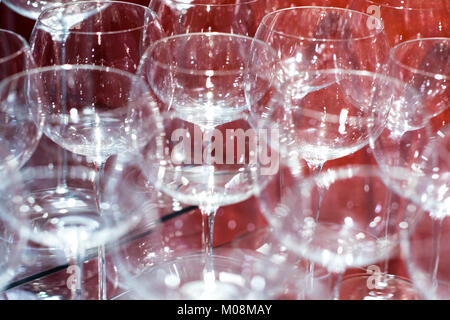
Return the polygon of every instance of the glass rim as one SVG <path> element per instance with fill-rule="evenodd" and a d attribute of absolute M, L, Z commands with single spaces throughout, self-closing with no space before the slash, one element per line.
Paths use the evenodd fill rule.
<path fill-rule="evenodd" d="M 411 194 L 407 193 L 400 194 L 399 191 L 391 187 L 388 179 L 403 179 L 406 181 L 413 183 L 417 181 L 418 176 L 411 175 L 411 171 L 402 167 L 391 167 L 391 169 L 396 169 L 387 172 L 377 164 L 350 164 L 339 167 L 332 168 L 314 175 L 305 177 L 297 175 L 293 175 L 296 182 L 287 188 L 298 191 L 305 196 L 304 192 L 311 192 L 312 189 L 319 186 L 323 187 L 327 185 L 331 185 L 337 181 L 349 179 L 355 177 L 368 177 L 370 176 L 379 178 L 380 180 L 389 191 L 407 199 L 409 199 Z M 415 205 L 420 206 L 416 202 Z M 289 165 L 287 168 L 290 169 Z"/>
<path fill-rule="evenodd" d="M 0 64 L 6 62 L 15 58 L 30 49 L 28 42 L 20 35 L 10 30 L 2 29 L 0 29 L 0 33 L 3 33 L 11 35 L 21 43 L 21 48 L 18 50 L 6 56 L 2 57 L 0 57 Z"/>
<path fill-rule="evenodd" d="M 261 22 L 259 27 L 263 26 L 268 29 L 271 29 L 267 24 L 267 20 L 271 17 L 275 15 L 289 11 L 304 10 L 314 10 L 337 11 L 347 13 L 352 13 L 361 16 L 377 21 L 380 28 L 375 28 L 376 32 L 371 32 L 369 35 L 360 37 L 354 37 L 347 39 L 336 39 L 320 38 L 308 37 L 300 36 L 279 31 L 275 30 L 271 30 L 271 32 L 290 38 L 301 40 L 306 40 L 328 42 L 336 42 L 359 41 L 365 40 L 379 36 L 385 32 L 385 28 L 382 20 L 366 13 L 354 10 L 343 8 L 332 7 L 310 6 L 298 6 L 294 7 L 285 8 L 270 12 L 264 16 Z"/>
<path fill-rule="evenodd" d="M 383 79 L 392 83 L 406 87 L 409 89 L 414 90 L 411 86 L 404 82 L 400 80 L 389 75 L 383 73 L 375 72 L 364 70 L 342 69 L 336 68 L 338 69 L 332 69 L 310 70 L 302 70 L 298 71 L 296 75 L 291 77 L 286 81 L 282 82 L 282 87 L 284 87 L 292 83 L 292 82 L 296 82 L 298 78 L 303 76 L 307 74 L 316 75 L 324 75 L 343 74 L 351 76 L 358 76 L 376 79 Z"/>
<path fill-rule="evenodd" d="M 374 5 L 381 7 L 398 10 L 420 11 L 422 11 L 430 10 L 431 11 L 436 10 L 436 8 L 432 7 L 426 8 L 406 7 L 403 6 L 385 3 L 379 3 L 375 1 L 371 0 L 364 0 L 367 2 Z M 427 3 L 427 1 L 423 1 L 422 3 Z"/>
<path fill-rule="evenodd" d="M 441 74 L 437 73 L 430 72 L 422 69 L 412 67 L 399 61 L 395 56 L 395 53 L 402 47 L 406 47 L 412 44 L 421 43 L 419 42 L 439 41 L 443 42 L 443 40 L 450 42 L 450 38 L 444 37 L 430 37 L 426 38 L 420 38 L 408 40 L 400 43 L 396 45 L 390 49 L 390 59 L 398 66 L 414 73 L 429 77 L 434 78 L 438 80 L 446 80 L 450 79 L 450 75 Z"/>
<path fill-rule="evenodd" d="M 206 3 L 198 3 L 186 2 L 189 0 L 160 0 L 165 3 L 163 4 L 173 3 L 182 4 L 191 7 L 199 6 L 206 7 L 231 7 L 236 6 L 245 5 L 258 2 L 263 0 L 250 0 L 236 1 L 239 3 L 227 4 L 218 4 L 210 3 L 212 4 Z"/>
<path fill-rule="evenodd" d="M 64 71 L 79 70 L 89 70 L 103 72 L 113 73 L 129 79 L 134 82 L 139 80 L 143 83 L 145 83 L 143 79 L 135 74 L 122 70 L 110 67 L 101 66 L 97 65 L 73 64 L 64 64 L 62 65 L 56 65 L 44 67 L 32 68 L 12 75 L 0 81 L 0 92 L 2 92 L 7 85 L 20 79 L 25 77 L 53 71 L 59 71 L 66 70 Z"/>
<path fill-rule="evenodd" d="M 112 5 L 120 5 L 139 8 L 145 12 L 149 13 L 153 20 L 157 20 L 154 11 L 145 6 L 139 4 L 121 1 L 114 1 L 102 0 L 96 1 L 90 0 L 92 1 L 80 1 L 64 3 L 59 5 L 49 7 L 43 10 L 40 14 L 36 21 L 36 25 L 34 28 L 34 30 L 37 26 L 42 25 L 58 34 L 67 34 L 90 35 L 110 35 L 131 32 L 143 29 L 147 24 L 143 24 L 137 27 L 119 30 L 113 31 L 88 31 L 66 30 L 54 29 L 50 24 L 50 26 L 44 23 L 42 23 L 41 18 L 55 10 L 61 9 L 66 7 L 83 5 L 84 4 L 95 4 L 99 5 L 103 4 Z"/>
<path fill-rule="evenodd" d="M 156 49 L 156 47 L 164 43 L 167 43 L 172 40 L 181 38 L 198 37 L 218 37 L 222 38 L 226 37 L 239 39 L 247 41 L 252 44 L 257 43 L 265 47 L 270 51 L 271 51 L 275 54 L 274 50 L 266 43 L 258 39 L 253 38 L 248 36 L 237 34 L 226 33 L 218 32 L 200 32 L 196 33 L 190 33 L 174 35 L 157 40 L 153 44 L 148 47 L 143 55 L 141 60 L 141 64 L 138 69 L 137 74 L 141 74 L 144 63 L 147 59 L 151 59 L 153 65 L 156 65 L 166 70 L 171 70 L 172 68 L 169 64 L 158 61 L 150 58 L 150 54 Z M 236 74 L 240 73 L 245 74 L 245 69 L 238 69 L 241 71 L 230 70 L 232 71 L 221 71 L 208 69 L 202 70 L 196 70 L 184 68 L 178 68 L 177 66 L 176 70 L 177 72 L 184 73 L 192 75 L 215 76 L 224 76 Z"/>

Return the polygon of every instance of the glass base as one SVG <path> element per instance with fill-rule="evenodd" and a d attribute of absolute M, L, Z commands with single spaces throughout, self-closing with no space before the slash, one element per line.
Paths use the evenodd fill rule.
<path fill-rule="evenodd" d="M 30 239 L 38 243 L 54 248 L 62 248 L 66 249 L 68 245 L 73 245 L 83 240 L 87 246 L 88 244 L 89 236 L 95 232 L 99 232 L 105 224 L 99 213 L 95 192 L 89 189 L 69 188 L 63 189 L 51 189 L 41 190 L 28 194 L 28 199 L 32 199 L 28 205 L 30 206 L 30 217 L 32 225 L 32 230 L 30 233 Z"/>
<path fill-rule="evenodd" d="M 282 267 L 252 253 L 247 254 L 239 250 L 221 251 L 222 256 L 214 252 L 209 261 L 203 254 L 196 254 L 177 258 L 157 265 L 134 277 L 129 279 L 130 291 L 116 298 L 121 300 L 142 299 L 198 300 L 234 300 L 275 299 L 283 296 L 287 290 L 298 293 L 301 289 L 293 290 L 292 283 L 302 283 L 305 274 L 296 275 L 296 271 Z M 300 281 L 292 281 L 292 277 L 286 277 L 286 273 L 300 278 Z"/>
<path fill-rule="evenodd" d="M 339 300 L 420 300 L 421 298 L 418 292 L 415 288 L 412 283 L 405 279 L 394 275 L 381 273 L 376 274 L 361 274 L 353 275 L 343 279 L 340 288 Z"/>

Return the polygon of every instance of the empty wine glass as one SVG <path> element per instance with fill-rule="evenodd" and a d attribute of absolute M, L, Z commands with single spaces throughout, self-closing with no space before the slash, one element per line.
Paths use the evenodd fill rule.
<path fill-rule="evenodd" d="M 432 136 L 421 139 L 420 143 L 425 145 L 422 160 L 422 175 L 409 175 L 409 180 L 414 182 L 404 186 L 410 196 L 425 212 L 412 227 L 408 221 L 402 222 L 402 227 L 410 232 L 402 231 L 402 251 L 406 260 L 409 272 L 414 283 L 427 299 L 448 299 L 450 292 L 448 273 L 448 261 L 446 253 L 448 249 L 448 226 L 450 195 L 449 189 L 450 183 L 450 126 L 448 125 Z"/>
<path fill-rule="evenodd" d="M 362 13 L 340 8 L 320 7 L 294 7 L 276 11 L 266 15 L 259 26 L 255 39 L 261 40 L 274 48 L 277 58 L 275 71 L 267 68 L 251 68 L 252 73 L 249 79 L 250 83 L 248 95 L 252 101 L 253 90 L 251 83 L 259 79 L 270 82 L 275 89 L 284 93 L 289 92 L 287 83 L 294 83 L 299 72 L 326 69 L 334 69 L 365 70 L 383 73 L 389 54 L 389 45 L 381 22 L 376 28 L 369 27 L 368 21 L 373 17 Z M 273 112 L 274 106 L 264 105 L 254 104 L 253 116 L 265 125 L 270 125 L 266 119 L 260 119 Z M 328 159 L 305 159 L 312 172 L 320 172 L 323 165 Z M 330 76 L 328 84 L 324 82 L 311 90 L 312 94 L 320 89 L 327 89 L 328 85 L 339 82 Z M 288 96 L 287 101 L 277 101 L 278 105 L 295 110 L 300 108 L 291 108 L 292 102 Z M 260 66 L 258 54 L 251 54 L 249 64 Z M 273 102 L 273 99 L 266 99 L 261 102 Z M 279 117 L 286 117 L 280 110 Z M 310 154 L 321 154 L 321 152 L 310 152 Z M 335 155 L 341 157 L 350 153 Z M 366 50 L 369 46 L 373 50 Z M 297 94 L 298 99 L 302 96 Z M 358 148 L 349 153 L 359 150 Z"/>
<path fill-rule="evenodd" d="M 95 181 L 96 172 L 95 168 L 72 162 L 65 163 L 52 161 L 51 165 L 29 165 L 21 169 L 19 184 L 8 183 L 8 191 L 4 193 L 4 203 L 9 207 L 20 207 L 15 211 L 10 211 L 2 215 L 3 219 L 12 227 L 28 236 L 32 242 L 46 246 L 63 250 L 70 264 L 69 269 L 73 275 L 68 278 L 67 285 L 72 293 L 72 299 L 82 299 L 93 298 L 86 295 L 82 286 L 84 260 L 88 250 L 96 247 L 106 242 L 115 240 L 139 223 L 142 212 L 127 205 L 131 203 L 136 206 L 141 202 L 133 197 L 140 197 L 140 193 L 134 193 L 127 198 L 130 202 L 118 201 L 119 192 L 131 191 L 127 188 L 127 180 L 117 181 L 118 176 L 109 174 L 127 161 L 127 154 L 122 154 L 111 162 L 111 171 L 107 170 L 104 177 L 104 202 L 101 215 L 98 209 Z M 71 188 L 71 195 L 63 197 L 54 192 L 59 182 L 62 164 L 65 168 L 67 186 Z M 147 207 L 146 214 L 151 214 L 151 208 Z M 118 187 L 120 183 L 124 188 Z"/>
<path fill-rule="evenodd" d="M 450 36 L 450 21 L 449 17 L 450 9 L 450 4 L 445 0 L 433 0 L 429 1 L 413 0 L 352 0 L 349 4 L 350 9 L 357 10 L 369 14 L 373 17 L 370 21 L 369 25 L 375 27 L 379 18 L 385 26 L 386 32 L 388 36 L 391 47 L 392 46 L 411 39 L 430 37 L 446 37 Z"/>
<path fill-rule="evenodd" d="M 33 114 L 43 114 L 45 121 L 42 129 L 49 138 L 62 147 L 76 154 L 84 155 L 102 171 L 107 158 L 111 155 L 127 151 L 129 146 L 129 135 L 126 128 L 129 104 L 133 104 L 134 110 L 140 110 L 140 105 L 147 104 L 149 96 L 149 89 L 143 80 L 138 77 L 126 72 L 106 67 L 83 65 L 64 65 L 30 70 L 26 73 L 17 74 L 17 79 L 22 79 L 28 77 L 35 77 L 39 79 L 40 97 L 40 103 L 33 106 Z M 57 207 L 59 203 L 66 203 L 79 198 L 83 199 L 87 197 L 68 185 L 65 176 L 68 172 L 63 164 L 55 167 L 62 171 L 57 175 L 59 183 L 47 191 L 53 194 L 48 201 L 53 203 Z M 96 191 L 100 192 L 100 175 L 95 176 Z M 102 202 L 100 195 L 94 203 Z M 62 164 L 66 162 L 63 157 Z"/>
<path fill-rule="evenodd" d="M 231 33 L 249 36 L 253 37 L 262 18 L 269 10 L 270 1 L 266 0 L 164 0 L 151 0 L 149 6 L 150 9 L 154 11 L 162 23 L 165 30 L 168 36 L 187 33 L 214 32 Z"/>
<path fill-rule="evenodd" d="M 402 250 L 407 266 L 410 275 L 415 285 L 423 294 L 426 299 L 448 299 L 450 296 L 450 280 L 448 276 L 449 263 L 448 256 L 449 216 L 448 207 L 443 209 L 448 213 L 444 215 L 437 215 L 432 211 L 424 213 L 412 228 L 405 222 L 403 226 L 413 230 L 408 232 L 402 232 Z M 422 202 L 426 209 L 428 206 L 426 202 Z M 442 203 L 448 203 L 448 194 L 446 194 L 447 200 Z M 422 185 L 423 189 L 426 189 L 426 185 Z M 449 184 L 447 178 L 447 189 Z"/>
<path fill-rule="evenodd" d="M 393 87 L 397 84 L 396 80 L 385 76 L 364 71 L 336 70 L 323 70 L 308 72 L 301 72 L 282 84 L 280 90 L 282 97 L 270 99 L 268 104 L 256 104 L 252 110 L 256 117 L 263 118 L 265 123 L 275 122 L 287 143 L 281 144 L 280 152 L 288 158 L 299 159 L 304 159 L 313 172 L 320 172 L 323 165 L 326 161 L 346 156 L 360 149 L 368 144 L 370 136 L 376 137 L 380 134 L 387 122 L 390 107 L 393 94 Z"/>
<path fill-rule="evenodd" d="M 114 1 L 77 1 L 45 10 L 39 17 L 33 31 L 30 41 L 34 58 L 38 66 L 45 66 L 67 64 L 93 64 L 111 67 L 135 73 L 142 55 L 146 48 L 154 41 L 164 36 L 159 21 L 151 10 L 143 6 L 130 3 Z"/>
<path fill-rule="evenodd" d="M 141 141 L 140 152 L 140 164 L 144 176 L 158 189 L 183 203 L 200 206 L 203 219 L 203 248 L 206 258 L 212 254 L 212 235 L 215 215 L 219 207 L 244 201 L 254 194 L 259 187 L 263 185 L 264 178 L 259 178 L 259 185 L 255 184 L 257 176 L 262 174 L 268 179 L 277 171 L 278 159 L 275 153 L 270 153 L 263 139 L 259 139 L 257 130 L 253 130 L 249 122 L 244 118 L 229 122 L 216 127 L 207 134 L 203 132 L 200 126 L 184 120 L 175 113 L 164 113 L 161 123 L 154 131 L 147 130 L 145 124 L 141 126 L 142 132 L 156 132 L 153 136 L 147 135 L 145 143 Z"/>
<path fill-rule="evenodd" d="M 146 48 L 154 41 L 163 37 L 163 32 L 159 21 L 149 8 L 137 4 L 115 1 L 77 1 L 47 9 L 39 16 L 31 36 L 31 42 L 33 54 L 38 65 L 43 66 L 70 64 L 89 64 L 117 68 L 128 72 L 135 73 L 142 55 Z M 68 158 L 67 152 L 64 148 L 61 152 L 61 158 Z M 98 175 L 102 176 L 102 166 Z M 106 293 L 101 294 L 104 298 Z M 61 182 L 63 187 L 63 178 Z"/>
<path fill-rule="evenodd" d="M 165 137 L 160 143 L 168 145 L 168 150 L 157 151 L 156 156 L 145 150 L 143 165 L 149 163 L 154 167 L 148 172 L 158 172 L 155 164 L 167 165 L 168 169 L 159 176 L 152 174 L 155 185 L 183 203 L 199 205 L 205 218 L 204 247 L 209 253 L 212 248 L 212 240 L 210 234 L 218 206 L 239 202 L 249 198 L 255 186 L 251 183 L 253 174 L 259 169 L 251 167 L 256 163 L 248 163 L 248 152 L 256 153 L 257 149 L 245 151 L 246 145 L 242 146 L 235 154 L 230 150 L 226 160 L 222 159 L 224 143 L 223 139 L 217 138 L 215 134 L 225 137 L 225 130 L 241 129 L 242 133 L 253 134 L 256 140 L 257 133 L 245 119 L 248 102 L 245 95 L 244 80 L 251 46 L 257 47 L 262 56 L 269 56 L 274 52 L 265 44 L 245 36 L 221 33 L 194 33 L 182 35 L 177 35 L 160 40 L 150 47 L 143 58 L 139 72 L 148 81 L 161 102 L 160 107 L 165 112 L 171 112 L 162 131 Z M 192 152 L 190 144 L 181 148 L 170 140 L 173 134 L 180 135 L 178 139 L 192 139 L 196 147 Z M 215 150 L 215 138 L 222 151 Z M 247 180 L 248 186 L 243 188 L 243 180 Z M 260 86 L 266 89 L 266 83 L 262 82 Z M 153 141 L 153 148 L 157 148 L 158 144 Z M 172 151 L 177 158 L 170 158 Z M 148 149 L 152 152 L 160 149 Z M 238 152 L 241 158 L 235 158 Z M 222 166 L 226 163 L 234 166 Z"/>
<path fill-rule="evenodd" d="M 274 52 L 268 45 L 245 36 L 222 33 L 195 33 L 168 37 L 154 43 L 146 52 L 139 68 L 139 73 L 148 81 L 157 97 L 162 101 L 162 111 L 173 110 L 186 120 L 199 125 L 204 128 L 212 128 L 240 117 L 242 112 L 247 110 L 248 101 L 245 96 L 244 83 L 244 77 L 248 68 L 247 62 L 249 58 L 251 46 L 256 54 L 257 51 L 260 60 L 273 65 Z M 255 81 L 259 94 L 263 95 L 269 84 L 263 81 Z"/>
<path fill-rule="evenodd" d="M 376 166 L 360 165 L 362 166 L 348 166 L 336 169 L 331 169 L 318 175 L 305 178 L 297 175 L 287 168 L 283 168 L 284 186 L 278 193 L 274 193 L 272 183 L 278 184 L 279 180 L 273 179 L 259 197 L 262 210 L 281 242 L 297 254 L 325 267 L 341 276 L 347 267 L 360 267 L 376 263 L 390 256 L 400 241 L 398 223 L 408 215 L 418 214 L 420 210 L 409 200 L 392 192 L 385 184 L 383 172 Z M 338 280 L 335 297 L 338 296 L 339 284 Z"/>
<path fill-rule="evenodd" d="M 391 175 L 393 168 L 400 167 L 419 179 L 424 176 L 432 176 L 431 167 L 426 169 L 428 142 L 442 135 L 442 129 L 448 124 L 448 120 L 450 61 L 449 56 L 450 40 L 446 38 L 424 38 L 401 43 L 393 48 L 391 52 L 391 74 L 405 83 L 404 89 L 396 92 L 389 117 L 388 125 L 379 136 L 372 140 L 370 144 L 377 162 L 387 175 Z M 398 181 L 391 179 L 391 186 L 401 190 L 407 186 L 402 178 Z"/>
<path fill-rule="evenodd" d="M 391 72 L 393 76 L 408 84 L 418 92 L 422 101 L 423 107 L 420 113 L 409 112 L 405 115 L 414 115 L 414 119 L 417 123 L 411 121 L 413 130 L 423 127 L 430 120 L 435 117 L 432 121 L 435 130 L 447 124 L 449 120 L 446 112 L 448 108 L 450 95 L 448 85 L 450 73 L 450 38 L 424 38 L 422 39 L 412 40 L 401 43 L 394 47 L 391 51 L 390 57 L 391 65 Z"/>
<path fill-rule="evenodd" d="M 279 81 L 282 82 L 290 77 L 295 76 L 298 71 L 328 69 L 342 69 L 365 70 L 376 72 L 381 72 L 388 59 L 389 49 L 387 38 L 381 22 L 373 29 L 368 22 L 374 18 L 366 14 L 346 9 L 326 7 L 293 7 L 272 12 L 266 15 L 258 28 L 255 38 L 268 44 L 273 47 L 279 60 L 277 71 Z"/>
<path fill-rule="evenodd" d="M 4 29 L 0 29 L 0 81 L 7 77 L 20 72 L 34 67 L 33 59 L 32 59 L 29 46 L 25 39 L 19 35 L 13 32 Z"/>

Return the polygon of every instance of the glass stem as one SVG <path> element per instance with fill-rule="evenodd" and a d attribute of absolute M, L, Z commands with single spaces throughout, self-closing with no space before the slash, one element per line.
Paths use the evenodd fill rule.
<path fill-rule="evenodd" d="M 339 300 L 340 293 L 340 289 L 343 277 L 344 272 L 339 272 L 337 276 L 337 280 L 335 285 L 334 288 L 333 299 L 335 300 Z"/>
<path fill-rule="evenodd" d="M 215 216 L 217 211 L 217 209 L 207 210 L 201 209 L 202 221 L 202 246 L 205 257 L 208 259 L 212 256 L 213 246 L 213 236 Z"/>
<path fill-rule="evenodd" d="M 58 146 L 60 150 L 61 163 L 62 163 L 60 175 L 57 187 L 57 193 L 63 193 L 67 192 L 67 184 L 66 179 L 68 163 L 67 154 L 67 150 Z M 61 102 L 62 114 L 66 114 L 67 110 L 67 99 L 66 76 L 66 71 L 62 69 L 61 78 Z M 65 64 L 66 58 L 66 51 L 65 42 L 56 42 L 56 53 L 59 49 L 57 44 L 60 43 L 61 46 L 60 51 L 60 64 Z M 64 129 L 64 124 L 62 129 Z"/>
<path fill-rule="evenodd" d="M 311 176 L 315 176 L 319 175 L 322 171 L 324 163 L 323 161 L 322 163 L 321 163 L 317 165 L 313 165 L 308 163 L 308 167 L 310 168 L 311 172 Z M 315 218 L 315 222 L 317 225 L 319 218 L 321 205 L 322 203 L 323 191 L 321 187 L 319 187 L 319 194 L 318 205 Z M 312 278 L 310 278 L 312 282 L 314 281 L 315 265 L 312 261 L 309 266 L 311 277 Z"/>
<path fill-rule="evenodd" d="M 439 221 L 433 221 L 432 228 L 433 250 L 433 257 L 432 262 L 433 262 L 431 275 L 432 273 L 432 286 L 433 290 L 437 290 L 438 284 L 438 273 L 440 257 L 441 247 L 442 227 L 443 219 L 439 219 Z"/>
<path fill-rule="evenodd" d="M 107 300 L 107 292 L 106 283 L 107 285 L 106 276 L 106 266 L 105 249 L 105 245 L 103 244 L 98 247 L 98 300 Z M 100 217 L 102 215 L 101 202 L 102 204 L 101 183 L 101 179 L 104 175 L 105 165 L 106 161 L 103 161 L 95 165 L 99 168 L 95 178 L 95 183 L 97 202 L 98 212 Z"/>

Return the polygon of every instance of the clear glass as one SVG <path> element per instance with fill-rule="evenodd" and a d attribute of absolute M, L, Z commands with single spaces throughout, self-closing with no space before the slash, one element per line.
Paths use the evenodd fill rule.
<path fill-rule="evenodd" d="M 389 46 L 383 25 L 378 21 L 373 27 L 369 22 L 374 18 L 366 14 L 346 9 L 325 7 L 293 7 L 272 12 L 266 15 L 258 28 L 255 38 L 266 43 L 273 47 L 279 60 L 279 66 L 277 66 L 277 76 L 281 82 L 295 75 L 300 71 L 305 71 L 325 69 L 338 69 L 365 70 L 375 72 L 382 72 L 389 55 Z"/>
<path fill-rule="evenodd" d="M 360 267 L 375 263 L 389 257 L 395 247 L 400 242 L 398 223 L 413 209 L 418 212 L 417 207 L 409 206 L 411 201 L 392 192 L 384 183 L 384 177 L 379 167 L 360 165 L 331 169 L 318 175 L 307 178 L 295 175 L 286 167 L 282 170 L 284 188 L 279 189 L 280 179 L 273 179 L 259 197 L 262 211 L 275 231 L 275 235 L 288 248 L 299 255 L 327 268 L 332 272 L 342 273 L 349 267 Z M 281 190 L 277 194 L 274 190 Z"/>
<path fill-rule="evenodd" d="M 156 42 L 146 52 L 141 62 L 138 73 L 146 79 L 161 102 L 162 111 L 174 110 L 181 118 L 207 129 L 232 121 L 242 116 L 242 112 L 248 109 L 248 103 L 245 93 L 244 78 L 249 67 L 248 62 L 251 48 L 265 61 L 270 65 L 274 64 L 274 53 L 270 47 L 263 43 L 244 36 L 221 33 L 195 33 L 169 37 Z M 257 85 L 261 96 L 268 88 L 268 83 L 258 80 L 255 85 Z"/>
<path fill-rule="evenodd" d="M 52 161 L 49 166 L 38 167 L 37 173 L 29 173 L 26 166 L 23 175 L 28 174 L 29 180 L 35 183 L 39 179 L 48 179 L 52 182 L 40 197 L 45 198 L 48 209 L 47 218 L 58 213 L 59 208 L 68 214 L 56 229 L 56 234 L 42 232 L 37 228 L 29 231 L 35 237 L 35 241 L 51 247 L 68 246 L 73 239 L 71 257 L 79 262 L 85 249 L 77 247 L 90 245 L 86 237 L 94 238 L 93 243 L 102 244 L 108 236 L 121 234 L 117 229 L 115 233 L 102 232 L 104 210 L 98 205 L 103 202 L 101 190 L 104 182 L 100 181 L 98 170 L 103 171 L 104 165 L 108 157 L 114 154 L 127 152 L 132 141 L 128 120 L 130 104 L 137 111 L 147 107 L 150 97 L 149 88 L 142 79 L 130 73 L 106 67 L 83 65 L 65 65 L 30 70 L 16 75 L 16 79 L 34 78 L 39 80 L 32 88 L 38 90 L 39 96 L 38 103 L 31 105 L 34 114 L 42 115 L 45 120 L 43 127 L 46 136 L 62 147 L 76 154 L 84 155 L 95 166 L 88 169 L 79 169 L 71 164 L 68 157 L 60 157 L 61 161 L 56 164 Z M 87 184 L 86 180 L 93 179 L 93 189 L 79 188 L 70 181 L 76 178 Z M 51 228 L 53 222 L 42 224 Z M 70 237 L 62 240 L 57 237 Z M 95 233 L 99 237 L 91 237 Z M 89 215 L 83 211 L 89 211 Z M 71 233 L 75 234 L 70 238 Z"/>
<path fill-rule="evenodd" d="M 258 127 L 278 129 L 283 142 L 276 146 L 272 146 L 294 165 L 302 166 L 298 163 L 302 158 L 313 172 L 318 172 L 326 161 L 346 156 L 359 150 L 369 144 L 369 137 L 377 137 L 386 125 L 394 94 L 395 86 L 403 87 L 397 80 L 370 72 L 335 69 L 306 72 L 299 72 L 282 83 L 279 90 L 271 93 L 250 107 Z M 260 77 L 258 73 L 252 77 Z"/>
<path fill-rule="evenodd" d="M 156 40 L 164 36 L 161 26 L 150 9 L 136 4 L 114 1 L 82 1 L 67 4 L 46 10 L 40 16 L 34 28 L 30 39 L 33 55 L 38 66 L 46 66 L 68 64 L 93 64 L 111 67 L 135 73 L 142 55 L 146 48 Z"/>
<path fill-rule="evenodd" d="M 420 218 L 414 226 L 402 231 L 402 253 L 407 265 L 408 271 L 414 284 L 426 299 L 439 300 L 448 300 L 450 297 L 449 261 L 447 253 L 449 249 L 448 245 L 449 241 L 449 215 L 438 217 L 434 214 L 426 212 Z"/>
<path fill-rule="evenodd" d="M 448 38 L 428 38 L 424 39 L 412 40 L 399 44 L 391 50 L 391 71 L 393 76 L 404 82 L 409 93 L 399 91 L 396 96 L 390 112 L 388 124 L 382 133 L 375 139 L 370 144 L 377 162 L 389 177 L 394 174 L 393 169 L 399 167 L 409 172 L 408 177 L 416 179 L 415 187 L 422 192 L 421 188 L 430 185 L 436 185 L 435 193 L 440 186 L 435 183 L 444 181 L 436 169 L 436 165 L 429 159 L 437 159 L 436 155 L 431 156 L 433 148 L 431 144 L 433 140 L 442 140 L 447 134 L 445 129 L 448 125 L 448 116 L 450 67 L 449 52 L 450 44 Z M 421 199 L 421 193 L 417 193 L 408 185 L 408 181 L 400 177 L 398 180 L 390 179 L 391 186 L 403 192 L 407 189 L 416 194 L 414 198 Z M 424 184 L 420 182 L 423 178 Z"/>
<path fill-rule="evenodd" d="M 203 131 L 201 127 L 180 118 L 174 113 L 164 113 L 159 127 L 147 129 L 143 126 L 141 130 L 148 132 L 155 132 L 154 136 L 147 136 L 146 141 L 140 141 L 139 164 L 145 177 L 158 189 L 181 202 L 187 204 L 199 206 L 202 212 L 203 220 L 203 249 L 206 255 L 210 255 L 212 251 L 214 220 L 217 209 L 221 206 L 237 203 L 250 198 L 263 184 L 266 179 L 257 177 L 263 174 L 268 180 L 278 169 L 278 157 L 270 153 L 262 139 L 258 139 L 257 133 L 245 118 L 240 119 L 218 126 L 211 130 L 209 135 Z M 264 164 L 262 158 L 266 160 Z"/>

